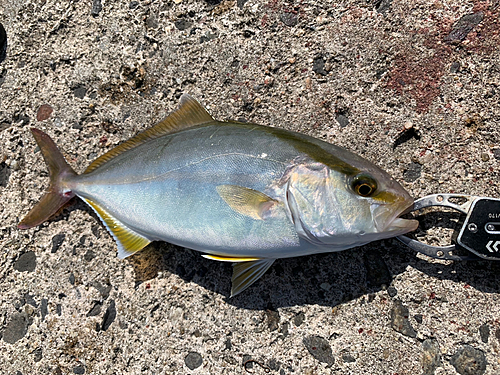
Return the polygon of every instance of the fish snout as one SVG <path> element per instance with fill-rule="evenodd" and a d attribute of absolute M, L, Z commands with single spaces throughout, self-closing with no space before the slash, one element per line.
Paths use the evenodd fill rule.
<path fill-rule="evenodd" d="M 399 216 L 401 216 L 412 211 L 414 204 L 413 199 L 408 196 L 402 196 L 393 203 L 380 204 L 373 212 L 373 217 L 377 231 L 380 233 L 390 233 L 396 236 L 416 230 L 418 226 L 418 221 L 414 220 L 404 219 Z"/>

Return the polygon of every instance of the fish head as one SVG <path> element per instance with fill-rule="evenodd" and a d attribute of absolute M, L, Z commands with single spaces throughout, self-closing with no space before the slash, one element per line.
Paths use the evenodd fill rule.
<path fill-rule="evenodd" d="M 402 186 L 384 171 L 368 161 L 346 151 L 348 156 L 352 156 L 351 160 L 345 160 L 342 169 L 335 165 L 326 165 L 313 160 L 295 166 L 289 176 L 286 188 L 286 203 L 290 217 L 299 235 L 318 246 L 325 245 L 334 250 L 340 250 L 364 244 L 376 240 L 397 236 L 415 230 L 418 225 L 418 221 L 399 218 L 413 206 L 413 199 Z"/>

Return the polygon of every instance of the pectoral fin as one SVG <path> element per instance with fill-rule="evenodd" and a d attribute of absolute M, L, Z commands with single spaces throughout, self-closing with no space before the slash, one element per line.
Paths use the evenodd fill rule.
<path fill-rule="evenodd" d="M 99 217 L 115 240 L 118 248 L 118 257 L 121 259 L 125 258 L 141 250 L 151 242 L 149 239 L 135 232 L 126 226 L 107 212 L 100 206 L 91 200 L 83 198 Z"/>
<path fill-rule="evenodd" d="M 265 194 L 256 190 L 236 185 L 231 185 L 220 185 L 216 187 L 218 194 L 233 210 L 241 214 L 252 218 L 256 220 L 264 220 L 269 214 L 271 210 L 279 202 Z"/>
<path fill-rule="evenodd" d="M 274 263 L 275 259 L 260 259 L 260 260 L 236 263 L 233 266 L 231 297 L 232 297 L 240 293 L 246 289 L 259 279 L 268 269 Z"/>

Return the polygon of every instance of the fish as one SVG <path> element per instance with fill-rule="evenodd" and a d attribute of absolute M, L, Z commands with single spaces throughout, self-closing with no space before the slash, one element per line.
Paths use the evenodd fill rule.
<path fill-rule="evenodd" d="M 216 121 L 200 103 L 188 94 L 182 94 L 178 109 L 157 124 L 112 149 L 92 162 L 79 176 L 66 161 L 54 142 L 47 134 L 35 128 L 31 130 L 49 170 L 50 183 L 47 191 L 37 204 L 18 224 L 18 229 L 28 229 L 39 225 L 55 214 L 74 196 L 79 197 L 95 212 L 116 242 L 120 259 L 136 253 L 153 241 L 163 241 L 202 252 L 205 258 L 233 263 L 231 296 L 237 295 L 254 283 L 268 270 L 276 259 L 339 251 L 363 245 L 369 242 L 400 235 L 415 230 L 419 222 L 399 217 L 413 205 L 413 199 L 405 189 L 387 173 L 371 162 L 343 148 L 306 135 L 278 128 L 233 121 Z"/>

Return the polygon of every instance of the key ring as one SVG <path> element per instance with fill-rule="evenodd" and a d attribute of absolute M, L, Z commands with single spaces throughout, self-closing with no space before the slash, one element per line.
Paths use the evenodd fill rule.
<path fill-rule="evenodd" d="M 451 208 L 464 214 L 470 216 L 471 210 L 475 202 L 482 198 L 481 197 L 461 194 L 435 194 L 416 199 L 412 212 L 424 208 L 436 206 Z M 466 250 L 472 251 L 469 255 L 457 255 L 453 253 L 457 248 L 457 244 L 452 244 L 445 246 L 441 246 L 429 245 L 414 239 L 409 238 L 405 235 L 395 237 L 403 243 L 412 249 L 435 259 L 452 260 L 473 260 L 488 259 L 483 256 L 478 256 L 477 252 L 465 246 Z M 466 200 L 460 205 L 449 200 L 453 199 Z M 464 233 L 465 223 L 460 233 Z M 464 246 L 459 247 L 464 248 Z"/>

